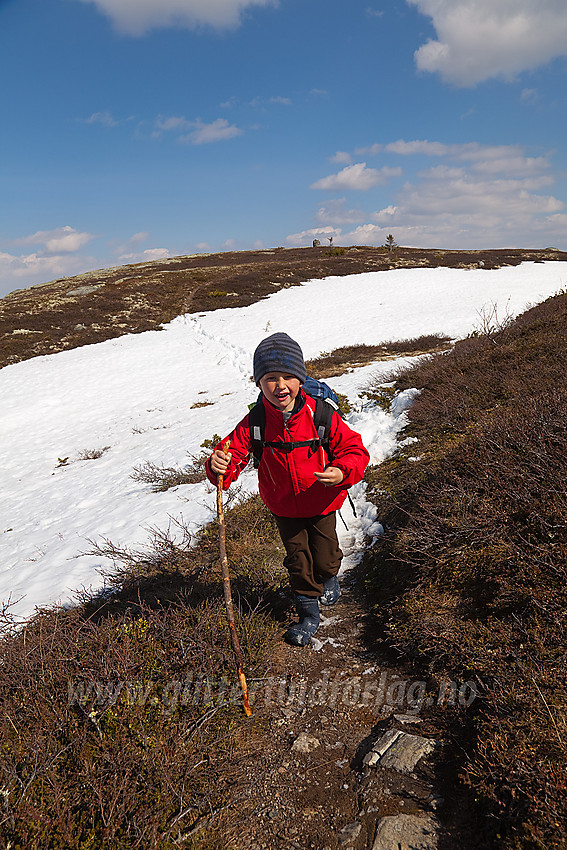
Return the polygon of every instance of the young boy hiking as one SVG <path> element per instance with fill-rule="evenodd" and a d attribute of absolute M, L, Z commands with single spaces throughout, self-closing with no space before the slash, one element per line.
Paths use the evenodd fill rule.
<path fill-rule="evenodd" d="M 260 411 L 264 432 L 260 437 L 260 427 L 252 425 L 259 417 L 249 414 L 242 419 L 228 437 L 220 442 L 206 464 L 207 477 L 216 485 L 217 475 L 223 475 L 225 489 L 237 479 L 252 453 L 261 453 L 258 469 L 260 496 L 274 516 L 286 553 L 284 564 L 287 568 L 299 622 L 288 629 L 284 637 L 287 642 L 296 646 L 308 646 L 319 625 L 319 601 L 324 605 L 336 604 L 340 594 L 337 575 L 342 557 L 336 534 L 336 512 L 345 501 L 348 488 L 362 479 L 369 457 L 359 434 L 351 429 L 336 411 L 332 413 L 327 443 L 315 426 L 316 401 L 301 389 L 307 377 L 302 350 L 298 344 L 285 333 L 276 333 L 260 342 L 254 354 L 253 363 L 254 381 L 261 388 Z M 226 454 L 222 448 L 228 438 L 231 444 Z"/>

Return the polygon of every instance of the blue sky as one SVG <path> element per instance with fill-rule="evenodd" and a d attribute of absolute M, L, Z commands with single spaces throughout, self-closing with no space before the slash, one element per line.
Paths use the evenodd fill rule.
<path fill-rule="evenodd" d="M 567 84 L 567 6 L 564 0 L 223 0 L 0 0 L 0 22 L 3 126 L 0 139 L 0 293 L 92 269 L 190 253 L 260 247 L 310 245 L 314 237 L 340 245 L 381 245 L 389 232 L 403 245 L 446 248 L 567 247 Z"/>

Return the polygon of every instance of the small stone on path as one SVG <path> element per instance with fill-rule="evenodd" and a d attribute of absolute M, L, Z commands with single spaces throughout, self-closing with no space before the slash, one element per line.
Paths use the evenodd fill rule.
<path fill-rule="evenodd" d="M 402 815 L 384 817 L 378 823 L 372 850 L 390 850 L 401 847 L 405 850 L 437 850 L 439 825 L 437 820 L 431 816 Z"/>
<path fill-rule="evenodd" d="M 394 714 L 394 719 L 399 722 L 405 724 L 418 724 L 423 722 L 421 718 L 414 715 L 406 714 Z"/>
<path fill-rule="evenodd" d="M 403 733 L 399 730 L 395 730 L 394 729 L 386 732 L 373 746 L 369 753 L 366 754 L 363 760 L 363 763 L 368 766 L 376 765 L 384 754 Z"/>
<path fill-rule="evenodd" d="M 434 750 L 436 744 L 434 740 L 396 730 L 389 730 L 375 743 L 369 753 L 364 756 L 363 763 L 367 766 L 372 767 L 376 766 L 396 770 L 402 773 L 411 773 L 421 758 Z"/>
<path fill-rule="evenodd" d="M 389 747 L 380 760 L 380 767 L 394 769 L 402 773 L 411 773 L 414 769 L 418 762 L 422 757 L 431 753 L 436 747 L 435 741 L 419 736 L 402 733 L 390 747 Z"/>
<path fill-rule="evenodd" d="M 320 746 L 320 741 L 316 738 L 302 731 L 291 746 L 292 751 L 303 753 L 309 753 Z"/>
<path fill-rule="evenodd" d="M 360 823 L 354 822 L 343 827 L 339 832 L 337 837 L 339 846 L 344 847 L 355 842 L 360 834 L 362 827 Z"/>

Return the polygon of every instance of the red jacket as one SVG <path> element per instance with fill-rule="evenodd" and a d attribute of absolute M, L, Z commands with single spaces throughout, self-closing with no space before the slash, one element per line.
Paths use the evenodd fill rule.
<path fill-rule="evenodd" d="M 360 435 L 349 427 L 339 415 L 335 414 L 332 419 L 328 443 L 333 454 L 332 465 L 343 472 L 344 478 L 340 485 L 326 487 L 315 478 L 313 473 L 323 471 L 331 462 L 322 446 L 310 455 L 310 447 L 298 447 L 287 453 L 268 447 L 264 448 L 258 471 L 260 497 L 273 514 L 285 517 L 307 517 L 327 514 L 340 508 L 345 500 L 347 489 L 362 479 L 370 456 L 363 445 Z M 263 398 L 266 411 L 265 441 L 296 442 L 318 438 L 313 421 L 315 400 L 301 391 L 302 407 L 292 414 L 285 426 L 282 413 Z M 247 414 L 229 435 L 215 447 L 220 450 L 229 438 L 231 459 L 224 481 L 225 489 L 236 480 L 248 461 L 252 449 Z M 210 458 L 206 464 L 206 472 L 210 481 L 216 485 L 217 477 L 210 469 Z"/>

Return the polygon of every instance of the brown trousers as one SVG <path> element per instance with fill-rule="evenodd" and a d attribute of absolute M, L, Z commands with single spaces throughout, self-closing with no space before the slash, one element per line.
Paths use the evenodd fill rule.
<path fill-rule="evenodd" d="M 287 554 L 284 560 L 284 565 L 289 573 L 290 585 L 294 593 L 317 598 L 323 593 L 323 582 L 337 574 L 339 570 L 343 554 L 339 546 L 336 531 L 336 512 L 324 515 L 302 518 L 274 517 Z"/>

